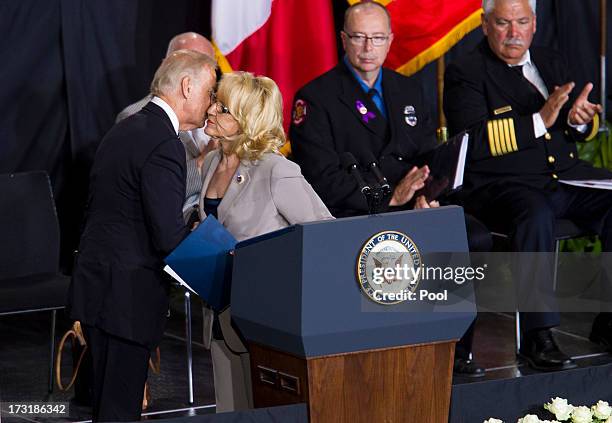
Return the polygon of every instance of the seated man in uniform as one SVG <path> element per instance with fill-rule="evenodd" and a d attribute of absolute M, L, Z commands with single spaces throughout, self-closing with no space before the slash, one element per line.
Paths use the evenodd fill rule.
<path fill-rule="evenodd" d="M 494 229 L 499 228 L 510 235 L 511 249 L 517 252 L 554 252 L 555 219 L 565 218 L 599 234 L 605 251 L 612 251 L 611 221 L 612 195 L 609 191 L 565 185 L 561 180 L 612 178 L 610 172 L 596 168 L 579 159 L 575 142 L 592 139 L 598 131 L 597 116 L 602 107 L 587 101 L 593 84 L 588 84 L 574 97 L 574 84 L 567 74 L 568 67 L 560 55 L 548 49 L 529 48 L 536 29 L 536 0 L 483 0 L 482 28 L 486 37 L 474 51 L 447 67 L 445 79 L 444 106 L 451 133 L 471 129 L 473 142 L 468 160 L 463 190 L 465 208 Z M 543 263 L 522 261 L 521 266 L 515 266 L 520 301 L 532 299 L 532 303 L 518 309 L 525 310 L 520 317 L 523 339 L 520 352 L 533 368 L 543 370 L 567 369 L 576 366 L 571 358 L 561 352 L 555 342 L 550 329 L 560 323 L 553 291 L 552 269 Z M 596 319 L 590 339 L 610 344 L 612 333 L 610 313 L 602 313 Z"/>
<path fill-rule="evenodd" d="M 346 10 L 341 36 L 346 56 L 336 67 L 307 84 L 296 95 L 290 132 L 293 154 L 304 175 L 335 217 L 362 215 L 368 213 L 369 205 L 353 175 L 348 173 L 343 158 L 349 152 L 358 163 L 366 183 L 375 186 L 381 181 L 375 173 L 368 170 L 370 163 L 375 162 L 390 186 L 390 193 L 379 205 L 378 212 L 437 206 L 437 202 L 428 203 L 424 196 L 415 197 L 415 192 L 422 187 L 429 174 L 428 166 L 416 167 L 413 160 L 436 146 L 435 132 L 419 83 L 382 66 L 393 39 L 388 11 L 380 4 L 373 2 L 355 3 Z M 471 358 L 471 329 L 457 347 L 455 370 L 473 376 L 480 376 L 485 373 Z M 473 218 L 467 218 L 470 251 L 487 251 L 491 243 L 488 230 Z"/>

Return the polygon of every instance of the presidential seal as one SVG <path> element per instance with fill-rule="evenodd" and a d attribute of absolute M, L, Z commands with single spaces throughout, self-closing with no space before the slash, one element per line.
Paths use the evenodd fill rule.
<path fill-rule="evenodd" d="M 395 304 L 412 299 L 421 277 L 423 266 L 421 255 L 413 240 L 405 234 L 397 231 L 383 231 L 373 236 L 364 243 L 357 260 L 357 279 L 361 289 L 369 299 L 380 304 L 389 305 Z"/>

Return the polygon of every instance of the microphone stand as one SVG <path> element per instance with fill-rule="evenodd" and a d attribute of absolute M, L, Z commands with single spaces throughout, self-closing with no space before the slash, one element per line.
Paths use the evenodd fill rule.
<path fill-rule="evenodd" d="M 358 163 L 353 154 L 349 152 L 345 152 L 341 156 L 342 165 L 355 179 L 358 185 L 360 191 L 365 197 L 368 209 L 368 214 L 376 214 L 380 206 L 379 205 L 380 200 L 378 191 L 375 187 L 374 191 L 371 186 L 366 183 L 358 167 Z"/>

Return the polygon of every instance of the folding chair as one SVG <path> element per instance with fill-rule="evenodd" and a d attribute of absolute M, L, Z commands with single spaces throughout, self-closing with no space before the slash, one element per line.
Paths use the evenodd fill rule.
<path fill-rule="evenodd" d="M 577 226 L 575 223 L 567 219 L 557 219 L 555 223 L 555 249 L 553 279 L 553 290 L 556 290 L 558 261 L 559 259 L 560 241 L 571 239 L 592 235 L 592 233 L 585 231 Z M 516 352 L 518 355 L 521 345 L 521 336 L 519 311 L 515 310 L 515 330 Z M 491 235 L 506 240 L 510 239 L 508 233 L 491 231 Z"/>
<path fill-rule="evenodd" d="M 59 252 L 60 238 L 58 221 L 52 192 L 48 175 L 43 171 L 0 175 L 0 232 L 2 239 L 0 246 L 0 316 L 46 311 L 51 312 L 49 374 L 49 392 L 53 391 L 53 370 L 55 351 L 55 333 L 57 310 L 65 308 L 70 278 L 59 272 Z"/>

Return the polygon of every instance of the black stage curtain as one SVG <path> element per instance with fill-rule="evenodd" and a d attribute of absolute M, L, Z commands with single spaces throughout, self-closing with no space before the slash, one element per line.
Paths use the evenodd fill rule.
<path fill-rule="evenodd" d="M 69 267 L 71 252 L 77 245 L 79 228 L 86 194 L 88 171 L 97 145 L 121 109 L 145 95 L 154 71 L 165 54 L 168 41 L 174 34 L 192 30 L 210 36 L 210 0 L 108 0 L 102 1 L 80 0 L 0 0 L 1 48 L 2 56 L 0 97 L 0 173 L 43 169 L 51 175 L 62 231 L 62 255 L 64 268 Z M 538 5 L 539 24 L 535 44 L 552 46 L 566 53 L 579 88 L 589 79 L 597 84 L 592 99 L 599 100 L 599 0 L 539 0 Z M 433 112 L 437 116 L 435 63 L 429 65 L 415 77 L 422 79 Z M 483 35 L 477 29 L 446 55 L 449 61 L 474 46 Z M 337 31 L 341 29 L 346 2 L 339 0 L 329 0 L 333 2 Z M 608 42 L 608 53 L 612 48 L 612 42 Z"/>
<path fill-rule="evenodd" d="M 178 33 L 190 30 L 210 34 L 210 19 L 209 4 L 195 0 L 109 0 L 101 1 L 79 0 L 3 0 L 0 4 L 0 18 L 2 33 L 0 44 L 4 59 L 1 71 L 3 83 L 0 87 L 0 173 L 17 172 L 42 169 L 50 174 L 54 190 L 62 232 L 62 262 L 66 270 L 70 267 L 71 252 L 77 245 L 82 212 L 86 197 L 88 173 L 98 143 L 113 124 L 115 116 L 122 108 L 146 95 L 153 74 L 164 55 L 170 38 Z"/>

